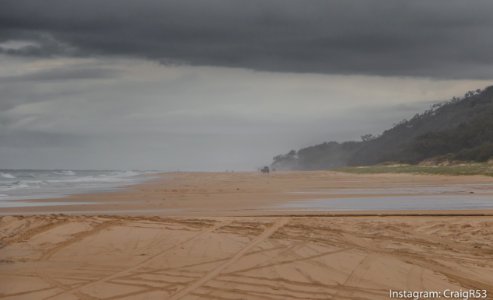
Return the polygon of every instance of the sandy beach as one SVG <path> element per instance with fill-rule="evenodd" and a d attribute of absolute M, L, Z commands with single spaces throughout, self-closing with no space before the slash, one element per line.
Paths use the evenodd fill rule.
<path fill-rule="evenodd" d="M 493 178 L 477 176 L 443 176 L 395 174 L 360 175 L 331 172 L 289 172 L 264 175 L 253 173 L 173 173 L 163 174 L 146 183 L 108 193 L 70 196 L 61 200 L 89 203 L 85 205 L 44 206 L 1 209 L 0 228 L 0 299 L 389 299 L 389 290 L 424 291 L 454 291 L 478 289 L 493 295 L 493 218 L 490 210 L 380 211 L 328 211 L 283 209 L 283 204 L 317 199 L 388 198 L 406 196 L 444 196 L 492 195 Z M 38 200 L 47 203 L 53 200 Z"/>
<path fill-rule="evenodd" d="M 464 197 L 464 201 L 476 196 L 493 197 L 493 178 L 484 176 L 453 176 L 398 174 L 377 174 L 363 175 L 324 171 L 313 171 L 309 172 L 280 172 L 264 175 L 254 172 L 186 173 L 167 173 L 151 175 L 148 182 L 104 193 L 75 195 L 60 199 L 26 200 L 28 205 L 17 207 L 0 207 L 0 215 L 61 213 L 68 214 L 113 214 L 163 216 L 239 216 L 309 214 L 346 214 L 367 213 L 367 211 L 359 212 L 355 209 L 338 211 L 324 212 L 317 210 L 310 211 L 309 207 L 300 212 L 300 209 L 286 209 L 283 205 L 294 202 L 302 203 L 318 199 L 368 199 L 383 198 L 387 199 L 407 197 L 431 197 L 435 196 Z M 411 213 L 426 214 L 490 214 L 493 209 L 449 211 L 439 209 L 432 212 L 415 210 Z M 390 214 L 410 214 L 404 210 L 386 212 Z M 380 210 L 370 214 L 387 213 Z M 61 202 L 73 205 L 56 205 Z"/>

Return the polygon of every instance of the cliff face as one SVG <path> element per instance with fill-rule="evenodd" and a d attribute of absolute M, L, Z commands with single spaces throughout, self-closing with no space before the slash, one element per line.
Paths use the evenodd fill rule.
<path fill-rule="evenodd" d="M 421 114 L 417 114 L 409 120 L 403 120 L 398 124 L 376 137 L 366 136 L 363 141 L 338 143 L 333 141 L 305 148 L 275 157 L 272 166 L 279 169 L 327 169 L 349 165 L 367 165 L 388 162 L 417 163 L 429 159 L 445 160 L 484 161 L 493 157 L 493 85 L 485 89 L 468 92 L 461 98 L 454 98 L 447 102 L 435 105 L 430 109 Z"/>

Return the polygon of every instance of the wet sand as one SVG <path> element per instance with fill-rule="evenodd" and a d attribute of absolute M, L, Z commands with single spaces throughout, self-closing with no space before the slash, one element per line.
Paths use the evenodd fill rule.
<path fill-rule="evenodd" d="M 60 199 L 29 200 L 41 206 L 0 207 L 0 215 L 53 213 L 88 214 L 122 214 L 160 216 L 233 216 L 296 214 L 296 210 L 283 208 L 287 203 L 307 201 L 307 209 L 310 201 L 322 199 L 344 199 L 418 197 L 426 196 L 435 197 L 462 197 L 466 200 L 471 197 L 493 197 L 493 178 L 481 176 L 455 176 L 392 174 L 362 175 L 322 171 L 315 172 L 287 172 L 264 175 L 256 173 L 166 173 L 148 182 L 112 192 L 72 196 Z M 300 214 L 321 213 L 319 209 L 312 210 L 303 209 Z M 492 210 L 471 210 L 466 213 L 491 213 Z M 449 214 L 455 211 L 434 211 L 433 214 L 442 213 Z M 71 205 L 49 205 L 61 201 Z M 398 212 L 394 210 L 388 213 L 394 214 L 408 213 L 404 211 Z M 371 212 L 374 214 L 386 212 L 381 210 Z M 348 213 L 332 211 L 326 213 Z M 464 210 L 455 213 L 464 214 Z M 358 213 L 355 209 L 350 214 Z M 430 213 L 428 210 L 420 213 Z M 419 209 L 412 212 L 419 213 Z"/>
<path fill-rule="evenodd" d="M 470 193 L 490 195 L 492 178 L 476 176 L 466 177 L 404 175 L 360 175 L 325 172 L 292 172 L 266 176 L 250 173 L 187 173 L 165 174 L 157 180 L 114 193 L 68 197 L 63 201 L 96 202 L 100 204 L 56 207 L 61 212 L 70 212 L 76 215 L 42 215 L 48 207 L 3 208 L 2 213 L 22 213 L 26 216 L 5 216 L 0 218 L 0 298 L 9 299 L 389 299 L 389 290 L 433 291 L 475 289 L 484 289 L 493 296 L 493 218 L 490 211 L 422 211 L 364 212 L 333 214 L 329 212 L 301 213 L 262 209 L 291 201 L 310 201 L 321 197 L 373 197 L 377 195 L 442 194 L 462 195 Z"/>

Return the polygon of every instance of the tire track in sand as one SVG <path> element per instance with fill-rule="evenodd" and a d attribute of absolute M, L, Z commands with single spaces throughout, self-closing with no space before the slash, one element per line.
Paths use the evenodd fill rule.
<path fill-rule="evenodd" d="M 0 244 L 0 248 L 4 247 L 11 244 L 30 240 L 32 238 L 37 235 L 48 231 L 66 223 L 68 223 L 68 220 L 56 220 L 56 221 L 41 225 L 32 228 L 28 228 L 19 232 L 14 233 L 12 236 L 2 237 L 2 244 Z M 53 218 L 43 218 L 50 220 Z"/>
<path fill-rule="evenodd" d="M 358 287 L 361 281 L 364 280 L 364 277 L 367 273 L 370 267 L 374 262 L 377 256 L 377 255 L 373 253 L 369 253 L 354 267 L 346 279 L 341 285 L 339 289 L 334 296 L 335 299 L 346 298 L 351 298 L 356 291 L 359 290 Z"/>
<path fill-rule="evenodd" d="M 79 293 L 81 292 L 81 289 L 89 287 L 107 281 L 115 279 L 121 276 L 126 276 L 130 275 L 132 271 L 134 271 L 139 268 L 169 251 L 176 248 L 201 236 L 207 233 L 213 232 L 217 229 L 230 223 L 230 221 L 223 221 L 203 231 L 202 231 L 191 237 L 183 241 L 169 247 L 161 251 L 130 267 L 109 275 L 99 279 L 73 288 L 65 290 L 57 294 L 44 298 L 42 299 L 45 300 L 52 299 L 63 295 Z"/>
<path fill-rule="evenodd" d="M 280 218 L 279 220 L 252 241 L 227 261 L 206 274 L 199 279 L 170 297 L 169 300 L 174 300 L 179 299 L 191 293 L 211 280 L 218 275 L 224 270 L 239 260 L 243 256 L 260 243 L 267 239 L 272 235 L 279 229 L 289 222 L 289 218 Z"/>
<path fill-rule="evenodd" d="M 56 245 L 52 248 L 43 253 L 39 260 L 47 260 L 51 258 L 51 257 L 62 249 L 67 247 L 84 239 L 85 238 L 98 233 L 103 230 L 104 230 L 114 225 L 122 224 L 120 221 L 113 220 L 111 221 L 107 221 L 96 225 L 92 228 L 86 231 L 79 232 L 75 234 L 70 238 Z"/>

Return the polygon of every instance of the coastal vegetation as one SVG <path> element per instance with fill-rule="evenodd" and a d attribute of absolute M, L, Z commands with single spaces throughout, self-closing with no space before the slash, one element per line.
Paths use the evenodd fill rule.
<path fill-rule="evenodd" d="M 416 164 L 417 170 L 429 170 L 429 172 L 439 172 L 444 166 L 452 163 L 455 167 L 447 166 L 445 172 L 475 172 L 477 168 L 482 169 L 483 163 L 493 158 L 493 85 L 483 90 L 468 91 L 463 97 L 455 97 L 448 101 L 432 105 L 428 110 L 409 119 L 403 120 L 379 135 L 366 134 L 362 136 L 361 141 L 336 142 L 332 141 L 301 149 L 297 151 L 292 150 L 286 154 L 278 155 L 273 158 L 272 167 L 279 169 L 308 170 L 330 169 L 359 166 L 369 166 L 385 164 L 387 166 L 375 166 L 367 170 L 378 170 L 382 168 L 393 170 L 405 170 Z M 404 164 L 409 166 L 394 169 L 389 165 L 400 165 Z M 458 167 L 461 162 L 468 162 L 470 167 Z"/>
<path fill-rule="evenodd" d="M 493 163 L 461 163 L 449 165 L 421 165 L 399 164 L 365 166 L 353 167 L 346 167 L 335 169 L 337 171 L 359 174 L 397 173 L 427 174 L 444 175 L 478 175 L 493 176 Z"/>

